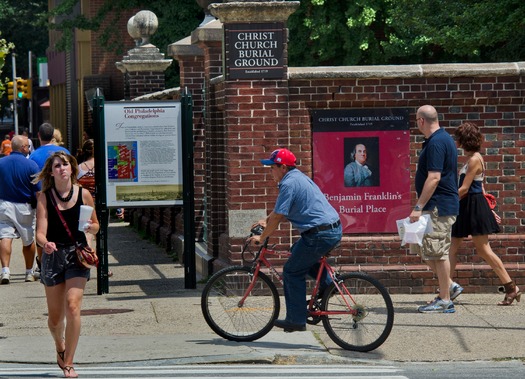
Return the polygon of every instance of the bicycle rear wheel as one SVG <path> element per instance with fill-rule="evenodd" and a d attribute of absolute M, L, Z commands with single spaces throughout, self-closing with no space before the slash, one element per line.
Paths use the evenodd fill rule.
<path fill-rule="evenodd" d="M 223 269 L 212 276 L 204 288 L 201 298 L 201 307 L 205 320 L 212 330 L 223 338 L 234 341 L 253 341 L 265 335 L 273 328 L 273 324 L 279 315 L 280 307 L 279 297 L 276 287 L 268 276 L 260 271 L 252 289 L 242 305 L 240 302 L 254 279 L 250 267 L 234 266 Z"/>
<path fill-rule="evenodd" d="M 394 308 L 390 297 L 384 286 L 375 279 L 363 273 L 347 273 L 338 276 L 341 294 L 333 282 L 325 291 L 322 302 L 322 310 L 330 312 L 337 312 L 337 314 L 330 314 L 322 316 L 323 325 L 330 338 L 343 349 L 364 352 L 370 351 L 375 349 L 385 342 L 391 331 L 394 319 Z M 345 300 L 357 314 L 352 315 L 348 309 Z"/>

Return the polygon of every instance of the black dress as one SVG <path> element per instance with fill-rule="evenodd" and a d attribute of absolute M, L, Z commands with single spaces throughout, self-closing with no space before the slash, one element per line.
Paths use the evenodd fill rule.
<path fill-rule="evenodd" d="M 476 176 L 473 181 L 466 196 L 460 200 L 460 209 L 455 223 L 452 227 L 452 237 L 462 238 L 470 236 L 487 235 L 500 232 L 500 228 L 496 221 L 495 217 L 486 200 L 483 194 L 483 189 L 482 185 L 484 177 L 483 173 Z M 459 187 L 461 187 L 465 177 L 468 167 L 467 163 L 460 171 Z"/>

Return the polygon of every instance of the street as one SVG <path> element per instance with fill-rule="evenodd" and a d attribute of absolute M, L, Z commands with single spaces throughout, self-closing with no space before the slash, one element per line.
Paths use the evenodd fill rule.
<path fill-rule="evenodd" d="M 246 378 L 268 379 L 279 378 L 295 378 L 308 379 L 331 378 L 374 379 L 469 379 L 492 378 L 519 379 L 525 377 L 525 366 L 523 362 L 518 360 L 498 362 L 444 362 L 422 363 L 416 362 L 402 363 L 365 364 L 361 363 L 340 365 L 291 365 L 247 364 L 187 365 L 174 365 L 167 361 L 158 362 L 150 361 L 123 363 L 112 365 L 82 365 L 77 367 L 77 371 L 82 379 L 97 378 L 175 378 L 179 379 L 190 378 L 235 378 L 239 379 Z M 0 378 L 43 378 L 62 377 L 61 372 L 56 365 L 4 364 L 0 370 Z"/>

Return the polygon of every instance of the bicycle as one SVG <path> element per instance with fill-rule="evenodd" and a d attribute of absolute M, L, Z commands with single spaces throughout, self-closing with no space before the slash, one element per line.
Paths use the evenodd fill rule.
<path fill-rule="evenodd" d="M 327 261 L 328 253 L 320 261 L 320 268 L 311 297 L 307 302 L 308 324 L 315 325 L 321 322 L 329 337 L 342 349 L 364 352 L 376 349 L 386 341 L 392 329 L 394 318 L 394 309 L 390 296 L 385 288 L 378 280 L 364 273 L 337 273 Z M 268 255 L 279 256 L 292 254 L 288 252 L 277 251 L 268 247 L 268 237 L 257 251 L 252 253 L 248 241 L 242 249 L 242 262 L 249 262 L 250 266 L 233 266 L 222 269 L 211 277 L 203 290 L 201 298 L 201 309 L 208 325 L 217 334 L 226 339 L 239 342 L 253 341 L 266 335 L 273 327 L 274 322 L 278 317 L 280 309 L 279 293 L 276 286 L 268 275 L 261 271 L 262 265 L 282 283 L 282 277 L 267 258 Z M 332 283 L 319 296 L 319 284 L 323 267 L 332 279 Z M 250 235 L 261 234 L 263 230 L 253 228 Z M 253 256 L 248 260 L 248 253 Z"/>

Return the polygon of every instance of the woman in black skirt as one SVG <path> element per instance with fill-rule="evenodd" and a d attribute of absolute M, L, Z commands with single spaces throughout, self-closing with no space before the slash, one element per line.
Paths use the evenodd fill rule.
<path fill-rule="evenodd" d="M 498 224 L 500 220 L 490 208 L 484 196 L 485 191 L 483 186 L 484 176 L 484 163 L 483 158 L 479 152 L 483 141 L 483 136 L 475 124 L 467 122 L 460 125 L 455 132 L 458 147 L 463 148 L 467 160 L 459 173 L 459 187 L 460 211 L 455 223 L 452 228 L 452 241 L 449 256 L 451 267 L 451 275 L 453 275 L 457 261 L 457 252 L 463 239 L 471 235 L 477 254 L 489 264 L 499 278 L 505 289 L 505 299 L 497 304 L 506 307 L 515 301 L 520 302 L 521 293 L 519 289 L 511 279 L 500 258 L 494 253 L 489 244 L 488 235 L 500 231 Z"/>

